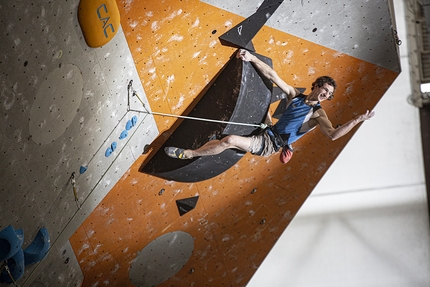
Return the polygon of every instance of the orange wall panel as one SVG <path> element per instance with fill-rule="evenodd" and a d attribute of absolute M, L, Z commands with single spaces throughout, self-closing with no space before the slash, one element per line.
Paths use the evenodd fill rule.
<path fill-rule="evenodd" d="M 318 182 L 353 134 L 332 142 L 323 136 L 317 129 L 296 142 L 294 156 L 288 164 L 282 165 L 276 155 L 266 158 L 246 155 L 232 168 L 213 179 L 191 184 L 167 181 L 137 172 L 145 157 L 144 155 L 135 163 L 70 239 L 85 276 L 84 286 L 90 286 L 98 281 L 107 280 L 110 286 L 133 286 L 127 277 L 130 264 L 140 250 L 153 240 L 166 233 L 178 230 L 187 232 L 195 238 L 193 254 L 183 269 L 161 286 L 245 286 L 251 277 Z M 151 108 L 158 112 L 181 114 L 188 109 L 233 53 L 234 49 L 220 44 L 217 38 L 244 18 L 197 1 L 118 1 L 124 31 Z M 264 26 L 253 41 L 258 53 L 272 58 L 276 70 L 289 84 L 309 89 L 312 82 L 317 76 L 328 74 L 335 78 L 339 85 L 333 101 L 322 104 L 335 125 L 344 123 L 354 116 L 373 108 L 397 76 L 397 74 L 374 65 Z M 183 216 L 179 216 L 175 200 L 200 195 L 196 208 Z M 156 117 L 159 131 L 167 131 L 176 121 L 171 118 Z"/>

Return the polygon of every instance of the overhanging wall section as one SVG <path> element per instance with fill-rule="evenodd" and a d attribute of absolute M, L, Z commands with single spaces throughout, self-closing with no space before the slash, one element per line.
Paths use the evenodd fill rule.
<path fill-rule="evenodd" d="M 328 141 L 317 129 L 296 143 L 294 158 L 286 165 L 281 165 L 276 155 L 268 158 L 255 157 L 248 154 L 229 170 L 211 180 L 190 184 L 168 181 L 137 173 L 144 156 L 138 160 L 111 191 L 72 237 L 71 241 L 85 276 L 85 286 L 107 279 L 111 286 L 132 286 L 128 277 L 129 267 L 139 251 L 151 242 L 169 232 L 180 230 L 190 234 L 195 238 L 193 254 L 181 271 L 160 286 L 170 286 L 180 282 L 184 285 L 215 286 L 242 286 L 246 284 L 330 165 L 346 144 L 353 133 L 335 142 Z M 186 114 L 188 107 L 225 64 L 234 50 L 219 43 L 217 37 L 242 20 L 240 16 L 201 2 L 188 0 L 166 4 L 158 1 L 119 1 L 123 21 L 122 25 L 152 111 Z M 310 84 L 319 75 L 329 74 L 337 80 L 339 86 L 334 100 L 323 104 L 334 125 L 345 123 L 353 117 L 373 108 L 400 72 L 393 31 L 376 25 L 369 30 L 387 41 L 366 43 L 368 49 L 384 48 L 393 56 L 386 56 L 385 62 L 367 60 L 280 30 L 264 27 L 253 41 L 257 52 L 272 59 L 274 67 L 285 80 L 292 85 L 310 90 Z M 199 199 L 195 208 L 181 217 L 174 201 L 199 195 Z M 167 137 L 176 120 L 168 118 L 156 118 L 159 129 L 165 132 L 162 136 Z M 391 21 L 386 1 L 379 1 L 379 6 L 384 9 L 384 24 L 391 26 Z M 287 13 L 307 8 L 297 1 L 296 5 L 278 13 Z M 239 1 L 238 6 L 248 10 L 251 5 Z M 351 5 L 351 1 L 336 1 L 339 6 Z M 319 12 L 329 15 L 329 9 L 323 5 Z M 357 23 L 346 17 L 350 27 Z M 375 57 L 369 50 L 365 54 Z M 343 17 L 348 10 L 341 10 Z"/>

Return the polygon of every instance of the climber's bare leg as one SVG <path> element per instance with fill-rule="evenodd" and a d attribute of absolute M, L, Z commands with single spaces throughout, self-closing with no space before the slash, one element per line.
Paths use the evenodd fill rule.
<path fill-rule="evenodd" d="M 250 146 L 251 142 L 250 138 L 234 135 L 230 135 L 220 140 L 212 140 L 208 142 L 196 150 L 192 150 L 188 149 L 184 151 L 185 158 L 189 158 L 201 156 L 205 156 L 218 154 L 222 152 L 227 149 L 235 148 L 244 151 L 248 151 Z"/>

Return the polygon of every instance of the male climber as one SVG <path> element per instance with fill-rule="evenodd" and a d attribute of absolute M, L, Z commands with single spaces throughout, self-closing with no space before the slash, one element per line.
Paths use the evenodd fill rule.
<path fill-rule="evenodd" d="M 218 154 L 227 149 L 238 149 L 246 152 L 250 152 L 255 155 L 268 156 L 282 149 L 280 159 L 282 163 L 288 162 L 291 158 L 293 153 L 291 144 L 318 125 L 322 133 L 332 140 L 335 140 L 345 135 L 355 126 L 359 123 L 374 117 L 374 111 L 357 116 L 343 125 L 334 128 L 326 113 L 320 105 L 323 101 L 332 99 L 336 88 L 336 83 L 331 77 L 323 76 L 316 79 L 312 86 L 311 92 L 307 95 L 302 94 L 295 88 L 289 85 L 283 80 L 278 75 L 272 68 L 252 54 L 242 49 L 237 52 L 237 57 L 244 61 L 251 62 L 257 70 L 259 70 L 263 76 L 270 80 L 280 88 L 287 95 L 287 107 L 278 122 L 272 127 L 265 129 L 257 135 L 247 136 L 228 135 L 220 140 L 211 140 L 196 150 L 177 148 L 179 147 L 166 147 L 165 151 L 168 156 L 181 159 L 190 159 L 194 157 L 213 155 Z"/>

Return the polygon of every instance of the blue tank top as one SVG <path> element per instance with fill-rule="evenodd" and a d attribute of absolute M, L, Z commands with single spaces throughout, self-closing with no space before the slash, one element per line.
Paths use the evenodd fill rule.
<path fill-rule="evenodd" d="M 294 98 L 292 102 L 289 106 L 284 112 L 279 120 L 274 126 L 281 136 L 286 135 L 288 138 L 287 143 L 292 144 L 308 132 L 313 129 L 308 126 L 308 123 L 311 118 L 312 114 L 321 107 L 320 103 L 314 106 L 310 106 L 305 103 L 306 95 L 300 94 Z"/>

